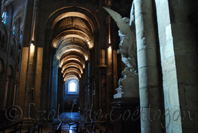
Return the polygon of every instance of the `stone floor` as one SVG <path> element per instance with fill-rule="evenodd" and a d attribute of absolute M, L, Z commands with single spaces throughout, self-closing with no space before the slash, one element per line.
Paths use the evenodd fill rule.
<path fill-rule="evenodd" d="M 59 118 L 55 119 L 54 119 L 53 123 L 56 123 L 60 121 L 63 121 L 62 130 L 61 132 L 70 133 L 76 133 L 76 125 L 71 125 L 69 129 L 69 124 L 71 124 L 78 121 L 79 123 L 80 121 L 80 126 L 84 125 L 83 124 L 83 121 L 81 121 L 81 115 L 77 112 L 71 112 L 73 113 L 68 112 L 66 113 L 62 113 Z"/>
<path fill-rule="evenodd" d="M 61 132 L 64 133 L 76 133 L 75 129 L 76 130 L 75 126 L 76 128 L 76 125 L 74 125 L 70 126 L 70 129 L 69 126 L 69 124 L 79 121 L 80 122 L 79 126 L 83 126 L 84 124 L 84 123 L 81 118 L 81 115 L 77 112 L 65 112 L 67 113 L 62 113 L 58 118 L 54 119 L 52 123 L 48 123 L 47 127 L 45 128 L 43 128 L 42 133 L 53 133 L 52 126 L 52 124 L 59 123 L 61 121 L 63 121 L 63 124 L 61 130 L 62 128 Z M 27 130 L 22 130 L 22 133 L 28 132 L 27 131 Z"/>

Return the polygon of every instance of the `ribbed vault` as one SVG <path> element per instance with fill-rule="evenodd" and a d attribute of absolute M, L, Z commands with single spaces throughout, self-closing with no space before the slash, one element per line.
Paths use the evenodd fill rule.
<path fill-rule="evenodd" d="M 60 15 L 55 19 L 52 27 L 54 32 L 53 36 L 52 45 L 55 49 L 56 47 L 56 52 L 55 56 L 56 58 L 59 62 L 59 67 L 62 69 L 61 72 L 63 76 L 64 81 L 72 79 L 79 79 L 83 73 L 83 69 L 85 68 L 85 61 L 88 61 L 90 56 L 89 49 L 93 48 L 94 46 L 94 37 L 93 35 L 94 31 L 94 27 L 93 23 L 90 18 L 86 16 L 86 15 L 79 12 L 68 12 Z"/>

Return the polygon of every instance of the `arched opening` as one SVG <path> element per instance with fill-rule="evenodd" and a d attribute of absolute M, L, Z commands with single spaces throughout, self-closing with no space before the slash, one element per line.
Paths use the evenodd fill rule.
<path fill-rule="evenodd" d="M 51 51 L 50 60 L 52 68 L 50 71 L 50 75 L 49 84 L 51 92 L 49 96 L 51 100 L 50 105 L 50 110 L 54 109 L 56 110 L 58 105 L 56 104 L 60 103 L 60 108 L 64 109 L 61 111 L 68 111 L 75 102 L 74 110 L 77 111 L 79 106 L 77 102 L 79 97 L 80 93 L 83 92 L 83 88 L 80 88 L 80 81 L 83 81 L 82 76 L 88 77 L 88 72 L 84 73 L 86 68 L 87 70 L 88 64 L 91 60 L 90 55 L 90 51 L 94 46 L 95 40 L 95 36 L 96 30 L 98 26 L 94 16 L 90 17 L 90 11 L 88 16 L 87 11 L 78 12 L 74 11 L 79 8 L 81 10 L 85 10 L 78 7 L 74 9 L 72 6 L 73 11 L 68 8 L 62 9 L 66 12 L 60 12 L 60 10 L 51 15 L 48 21 L 50 21 L 48 27 L 52 28 L 51 33 L 51 40 L 48 39 L 51 44 Z M 47 29 L 48 33 L 47 35 L 50 36 L 49 32 Z"/>
<path fill-rule="evenodd" d="M 75 113 L 78 109 L 78 105 L 79 106 L 77 102 L 77 101 L 79 97 L 79 82 L 78 78 L 76 78 L 71 74 L 64 83 L 63 91 L 64 93 L 63 98 L 63 102 L 64 110 L 62 111 L 66 112 L 72 108 L 74 112 L 75 110 Z"/>

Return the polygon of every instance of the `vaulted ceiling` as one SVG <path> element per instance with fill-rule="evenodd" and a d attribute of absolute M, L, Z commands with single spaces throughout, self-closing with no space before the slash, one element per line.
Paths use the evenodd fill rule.
<path fill-rule="evenodd" d="M 90 56 L 89 49 L 93 48 L 94 46 L 94 34 L 93 36 L 94 29 L 93 22 L 85 15 L 79 12 L 68 12 L 64 14 L 63 14 L 56 18 L 53 25 L 54 37 L 52 42 L 52 46 L 57 49 L 56 50 L 56 59 L 60 61 L 59 67 L 62 69 L 63 77 L 65 81 L 72 78 L 73 79 L 74 77 L 78 79 L 80 78 L 83 73 L 83 69 L 85 68 L 85 61 L 88 61 Z"/>

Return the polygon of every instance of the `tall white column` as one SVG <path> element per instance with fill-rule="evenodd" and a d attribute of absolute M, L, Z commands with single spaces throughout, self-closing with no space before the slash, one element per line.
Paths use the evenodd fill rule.
<path fill-rule="evenodd" d="M 141 117 L 140 116 L 141 122 L 141 132 L 144 133 L 161 133 L 162 131 L 161 123 L 161 119 L 159 118 L 154 119 L 154 115 L 157 111 L 161 111 L 160 92 L 158 73 L 157 56 L 157 43 L 155 27 L 154 18 L 155 13 L 153 9 L 153 4 L 152 0 L 134 0 L 135 12 L 135 20 L 136 32 L 137 50 L 138 64 L 139 86 L 140 105 Z"/>
<path fill-rule="evenodd" d="M 170 113 L 166 117 L 166 132 L 189 133 L 193 133 L 198 132 L 198 127 L 197 129 L 198 121 L 198 108 L 197 104 L 198 100 L 197 93 L 198 95 L 198 84 L 197 80 L 198 72 L 197 54 L 196 52 L 197 42 L 195 41 L 195 37 L 192 25 L 190 24 L 189 17 L 193 12 L 193 1 L 185 0 L 170 0 L 155 0 L 156 6 L 158 26 L 159 38 L 160 43 L 161 59 L 163 78 L 163 85 L 165 106 L 165 110 L 168 110 Z M 168 119 L 170 115 L 171 119 Z"/>

